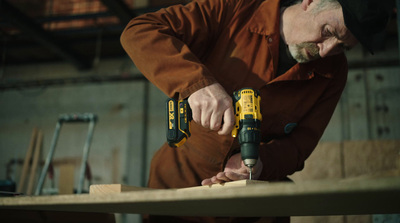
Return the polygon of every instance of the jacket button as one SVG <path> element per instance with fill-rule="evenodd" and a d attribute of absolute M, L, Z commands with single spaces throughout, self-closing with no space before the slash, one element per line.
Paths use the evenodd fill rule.
<path fill-rule="evenodd" d="M 297 127 L 297 123 L 288 123 L 284 128 L 284 130 L 285 134 L 289 134 Z"/>

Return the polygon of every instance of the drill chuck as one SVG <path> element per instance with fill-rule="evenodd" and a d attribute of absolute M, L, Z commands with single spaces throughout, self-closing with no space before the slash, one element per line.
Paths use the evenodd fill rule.
<path fill-rule="evenodd" d="M 258 159 L 259 154 L 260 134 L 260 121 L 256 119 L 246 119 L 242 120 L 242 127 L 240 131 L 239 130 L 238 138 L 241 149 L 241 153 L 242 159 L 245 165 L 248 166 L 254 166 L 256 163 Z"/>

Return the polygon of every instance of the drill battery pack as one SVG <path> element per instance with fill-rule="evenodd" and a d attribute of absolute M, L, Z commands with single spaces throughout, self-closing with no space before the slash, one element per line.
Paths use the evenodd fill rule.
<path fill-rule="evenodd" d="M 166 103 L 167 109 L 166 107 L 167 115 L 166 119 L 167 121 L 167 141 L 170 147 L 176 148 L 180 146 L 185 143 L 190 136 L 190 122 L 192 119 L 192 113 L 187 99 L 180 100 L 176 100 L 172 98 L 168 98 Z"/>

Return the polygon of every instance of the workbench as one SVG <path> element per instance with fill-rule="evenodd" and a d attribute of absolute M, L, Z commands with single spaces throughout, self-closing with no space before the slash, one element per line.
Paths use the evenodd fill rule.
<path fill-rule="evenodd" d="M 400 177 L 387 177 L 385 178 L 313 181 L 297 183 L 268 183 L 249 185 L 238 187 L 218 187 L 211 189 L 188 189 L 138 190 L 129 192 L 102 194 L 63 195 L 43 196 L 25 196 L 0 198 L 0 211 L 15 210 L 30 210 L 105 213 L 129 213 L 163 215 L 190 216 L 299 216 L 326 215 L 352 215 L 375 214 L 387 214 L 400 213 Z"/>

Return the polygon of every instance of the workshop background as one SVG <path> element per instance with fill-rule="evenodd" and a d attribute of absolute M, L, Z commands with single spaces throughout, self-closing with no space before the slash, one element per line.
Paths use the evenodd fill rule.
<path fill-rule="evenodd" d="M 119 183 L 136 186 L 146 186 L 151 157 L 165 140 L 165 95 L 146 81 L 122 49 L 119 40 L 122 30 L 132 17 L 172 4 L 188 2 L 183 0 L 6 0 L 0 0 L 0 177 L 1 187 L 16 186 L 25 193 L 35 189 L 54 134 L 59 115 L 77 113 L 92 113 L 98 116 L 90 147 L 88 166 L 91 174 L 85 180 L 84 191 L 88 190 L 89 184 L 100 184 Z M 383 44 L 377 44 L 377 52 L 372 56 L 359 46 L 347 53 L 350 67 L 348 82 L 333 117 L 318 146 L 307 162 L 304 170 L 291 176 L 294 181 L 326 179 L 338 180 L 353 177 L 392 175 L 400 173 L 400 83 L 399 44 L 397 9 L 393 7 L 393 15 L 385 33 L 380 36 Z M 43 188 L 43 194 L 73 193 L 77 186 L 84 145 L 88 135 L 88 123 L 64 123 L 61 129 L 52 164 Z M 361 223 L 400 222 L 400 215 L 365 215 L 361 216 L 338 216 L 292 217 L 293 223 L 314 222 Z M 40 149 L 38 154 L 31 154 L 32 161 L 38 156 L 37 168 L 27 174 L 24 185 L 20 186 L 22 167 L 30 145 Z M 119 214 L 116 222 L 140 222 L 140 215 Z"/>

